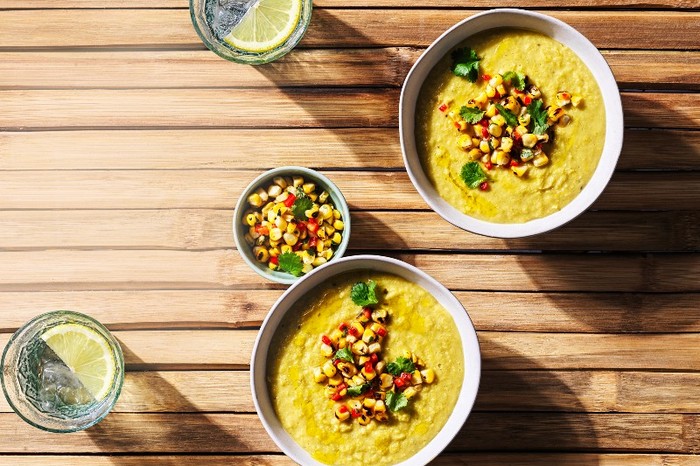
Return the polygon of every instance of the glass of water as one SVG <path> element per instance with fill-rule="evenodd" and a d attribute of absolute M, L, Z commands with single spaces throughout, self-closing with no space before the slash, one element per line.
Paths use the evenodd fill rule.
<path fill-rule="evenodd" d="M 87 428 L 97 423 L 107 415 L 118 399 L 124 381 L 124 364 L 122 351 L 118 343 L 107 329 L 97 321 L 86 315 L 69 311 L 55 311 L 40 315 L 28 322 L 12 336 L 2 355 L 0 377 L 5 395 L 11 407 L 24 420 L 35 427 L 52 432 L 73 432 Z"/>
<path fill-rule="evenodd" d="M 287 54 L 299 43 L 307 29 L 311 18 L 312 8 L 312 0 L 190 0 L 190 12 L 192 21 L 196 31 L 204 43 L 209 49 L 225 59 L 244 64 L 259 65 L 276 60 Z"/>

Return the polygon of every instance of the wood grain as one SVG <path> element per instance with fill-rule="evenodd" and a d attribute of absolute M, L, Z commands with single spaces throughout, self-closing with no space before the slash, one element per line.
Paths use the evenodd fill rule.
<path fill-rule="evenodd" d="M 695 413 L 700 399 L 700 374 L 614 371 L 494 370 L 487 370 L 482 373 L 479 394 L 474 411 L 532 412 L 615 412 L 638 413 Z M 113 411 L 121 413 L 175 413 L 216 412 L 255 413 L 248 371 L 166 371 L 162 372 L 127 372 L 124 387 L 118 402 Z M 13 412 L 3 397 L 0 401 L 0 412 Z"/>
<path fill-rule="evenodd" d="M 22 172 L 0 171 L 0 210 L 15 209 L 177 209 L 233 209 L 240 194 L 259 172 L 232 170 L 207 170 L 131 171 L 105 170 L 101 171 L 34 171 Z M 696 173 L 641 172 L 637 173 L 617 173 L 592 208 L 603 210 L 660 210 L 664 211 L 697 210 L 700 203 L 700 176 Z M 324 171 L 342 191 L 352 210 L 427 210 L 428 206 L 414 188 L 405 172 L 371 171 Z M 381 197 L 375 194 L 377 186 L 381 186 Z"/>
<path fill-rule="evenodd" d="M 572 466 L 666 466 L 670 465 L 681 466 L 692 466 L 697 464 L 697 457 L 692 455 L 662 454 L 630 454 L 618 453 L 612 454 L 582 453 L 482 453 L 469 452 L 461 454 L 457 453 L 443 453 L 430 463 L 434 466 L 499 466 L 506 464 L 513 466 L 538 466 L 544 464 L 558 464 Z M 76 456 L 64 455 L 58 456 L 24 455 L 20 456 L 8 455 L 0 456 L 0 465 L 23 466 L 44 465 L 48 463 L 58 466 L 102 466 L 106 465 L 137 466 L 194 464 L 206 464 L 214 466 L 228 466 L 234 463 L 238 466 L 290 466 L 296 464 L 284 455 L 250 455 L 240 456 L 232 455 L 212 455 L 200 456 L 188 455 L 166 456 L 162 455 L 144 456 Z"/>
<path fill-rule="evenodd" d="M 233 128 L 346 127 L 392 127 L 397 125 L 396 105 L 399 100 L 399 89 L 295 89 L 277 89 L 152 89 L 8 90 L 0 91 L 0 103 L 4 110 L 0 115 L 0 127 L 11 130 L 68 128 L 72 129 L 123 128 L 186 128 L 201 127 L 216 128 L 229 127 Z M 623 92 L 622 98 L 626 126 L 641 128 L 692 128 L 700 126 L 700 94 L 693 93 L 681 95 L 655 92 Z"/>
<path fill-rule="evenodd" d="M 0 170 L 173 169 L 253 169 L 257 171 L 267 167 L 298 165 L 317 168 L 362 168 L 403 169 L 403 163 L 397 130 L 393 128 L 326 129 L 320 128 L 285 130 L 284 129 L 250 129 L 121 130 L 93 130 L 14 132 L 0 132 Z M 700 132 L 662 129 L 650 130 L 627 129 L 624 135 L 624 144 L 617 168 L 621 170 L 700 170 Z M 259 158 L 261 141 L 274 141 L 274 144 L 265 144 L 265 160 Z M 669 142 L 679 149 L 669 151 Z M 685 155 L 678 157 L 678 150 Z"/>
<path fill-rule="evenodd" d="M 487 451 L 497 449 L 507 451 L 564 451 L 585 448 L 590 451 L 691 453 L 697 451 L 698 431 L 693 429 L 698 420 L 696 415 L 662 414 L 502 413 L 473 413 L 462 430 L 448 447 L 448 451 Z M 114 452 L 171 453 L 278 452 L 277 448 L 269 438 L 256 415 L 210 414 L 138 414 L 112 413 L 99 424 L 87 431 L 61 436 L 41 432 L 27 425 L 14 414 L 0 413 L 0 451 L 10 453 L 29 452 L 38 453 L 58 453 L 69 451 L 76 453 L 109 453 Z"/>
<path fill-rule="evenodd" d="M 403 251 L 409 249 L 444 251 L 474 250 L 479 251 L 489 250 L 604 251 L 697 251 L 700 247 L 698 226 L 700 219 L 697 212 L 588 212 L 560 229 L 532 238 L 505 240 L 478 236 L 459 229 L 444 221 L 434 212 L 412 212 L 410 216 L 401 211 L 361 211 L 352 213 L 352 233 L 349 249 L 362 251 L 375 250 Z M 0 230 L 0 250 L 89 249 L 151 249 L 202 250 L 231 248 L 233 243 L 231 229 L 232 213 L 227 210 L 201 209 L 176 209 L 148 210 L 14 210 L 0 211 L 0 223 L 6 227 Z"/>
<path fill-rule="evenodd" d="M 400 86 L 410 68 L 423 50 L 405 47 L 365 49 L 301 49 L 266 67 L 265 71 L 255 67 L 230 63 L 205 50 L 121 51 L 104 51 L 0 52 L 0 89 L 141 88 L 281 87 L 310 86 L 371 87 Z M 700 52 L 602 50 L 603 55 L 609 63 L 620 87 L 636 89 L 699 89 L 700 83 L 696 78 L 700 71 Z M 654 63 L 659 66 L 642 67 L 638 63 Z"/>
<path fill-rule="evenodd" d="M 681 292 L 700 291 L 697 275 L 700 271 L 700 254 L 625 255 L 583 255 L 569 254 L 547 255 L 501 255 L 389 254 L 420 268 L 454 290 L 568 291 Z M 104 290 L 186 289 L 282 289 L 280 285 L 265 282 L 247 266 L 235 250 L 197 251 L 124 250 L 112 251 L 89 251 L 50 250 L 46 251 L 2 252 L 2 260 L 14 273 L 0 276 L 0 291 Z"/>
<path fill-rule="evenodd" d="M 478 331 L 568 333 L 700 333 L 700 308 L 696 305 L 700 296 L 695 293 L 568 293 L 506 292 L 498 290 L 490 291 L 454 292 L 469 313 Z M 12 332 L 40 313 L 66 308 L 91 315 L 114 330 L 232 328 L 259 327 L 267 312 L 282 293 L 282 290 L 232 291 L 210 290 L 155 290 L 151 291 L 106 291 L 0 292 L 0 321 L 4 332 Z"/>
<path fill-rule="evenodd" d="M 484 369 L 489 370 L 580 370 L 637 370 L 700 371 L 700 340 L 697 334 L 653 334 L 639 335 L 496 332 L 481 331 L 479 335 Z M 131 370 L 224 369 L 236 369 L 247 368 L 257 330 L 181 330 L 177 331 L 115 331 L 114 334 L 122 346 L 127 367 Z M 0 342 L 4 345 L 10 334 L 0 334 Z"/>
<path fill-rule="evenodd" d="M 0 24 L 6 25 L 0 32 L 0 48 L 132 46 L 149 47 L 193 47 L 204 49 L 191 24 L 187 10 L 169 9 L 134 9 L 98 10 L 82 10 L 78 16 L 73 10 L 45 10 L 39 17 L 32 10 L 6 10 L 0 12 Z M 367 10 L 349 9 L 315 9 L 313 21 L 299 47 L 427 46 L 449 27 L 457 22 L 478 12 L 474 10 L 444 9 Z M 599 48 L 640 48 L 640 44 L 649 49 L 695 50 L 700 49 L 698 39 L 700 30 L 697 13 L 681 11 L 623 11 L 605 12 L 605 21 L 600 21 L 600 11 L 548 11 L 547 13 L 570 24 L 585 35 Z M 24 24 L 33 24 L 31 44 L 27 43 Z"/>

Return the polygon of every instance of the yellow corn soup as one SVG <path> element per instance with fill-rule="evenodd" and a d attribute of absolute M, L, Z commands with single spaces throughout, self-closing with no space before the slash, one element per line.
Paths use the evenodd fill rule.
<path fill-rule="evenodd" d="M 366 271 L 336 276 L 295 305 L 275 334 L 268 356 L 268 385 L 276 412 L 283 426 L 293 439 L 320 462 L 336 465 L 363 464 L 388 465 L 403 461 L 421 449 L 439 432 L 452 412 L 460 391 L 464 374 L 464 359 L 460 337 L 453 319 L 432 295 L 419 286 L 397 276 Z M 387 309 L 389 316 L 385 325 L 389 334 L 382 342 L 381 359 L 389 363 L 406 351 L 412 351 L 425 362 L 425 367 L 434 369 L 436 377 L 432 384 L 423 384 L 423 389 L 409 401 L 409 406 L 397 412 L 389 412 L 389 420 L 382 423 L 372 420 L 366 427 L 351 419 L 343 422 L 335 418 L 334 409 L 341 404 L 328 399 L 324 390 L 327 384 L 314 382 L 313 369 L 322 365 L 328 359 L 320 353 L 321 337 L 328 334 L 342 323 L 351 321 L 362 310 L 349 298 L 353 283 L 370 279 L 377 283 L 378 309 Z"/>
<path fill-rule="evenodd" d="M 565 111 L 572 119 L 566 127 L 554 126 L 553 143 L 544 145 L 550 164 L 538 168 L 531 165 L 523 178 L 516 177 L 510 169 L 494 167 L 490 170 L 485 169 L 489 185 L 489 190 L 470 189 L 460 177 L 462 166 L 469 161 L 466 151 L 458 147 L 457 140 L 462 133 L 454 127 L 454 121 L 437 108 L 443 103 L 450 102 L 450 109 L 458 113 L 461 107 L 484 91 L 487 83 L 481 78 L 474 83 L 451 72 L 452 58 L 448 53 L 432 70 L 421 89 L 416 108 L 416 141 L 423 168 L 440 196 L 460 211 L 477 218 L 498 223 L 520 223 L 546 216 L 558 211 L 574 199 L 590 180 L 600 158 L 605 136 L 605 114 L 601 93 L 591 72 L 572 50 L 544 34 L 524 30 L 500 28 L 486 31 L 469 38 L 457 47 L 472 47 L 480 59 L 479 74 L 503 74 L 509 71 L 517 71 L 526 74 L 529 82 L 539 87 L 546 105 L 555 105 L 557 91 L 567 91 L 584 99 L 578 107 L 566 106 Z"/>

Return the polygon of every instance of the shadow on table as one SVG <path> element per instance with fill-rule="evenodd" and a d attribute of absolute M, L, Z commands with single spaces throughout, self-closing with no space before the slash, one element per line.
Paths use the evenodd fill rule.
<path fill-rule="evenodd" d="M 245 451 L 250 446 L 212 421 L 185 397 L 171 384 L 154 372 L 150 372 L 151 378 L 144 385 L 136 386 L 133 378 L 125 380 L 122 396 L 128 391 L 134 394 L 132 404 L 142 403 L 133 413 L 112 412 L 99 423 L 86 431 L 93 443 L 104 453 L 149 454 L 156 453 L 164 455 L 158 457 L 158 464 L 177 466 L 183 465 L 183 459 L 168 454 L 190 453 L 194 454 Z M 120 341 L 125 357 L 132 364 L 144 364 L 141 360 L 137 357 Z M 116 465 L 124 464 L 133 465 L 133 461 L 117 456 L 111 456 L 110 461 Z"/>
<path fill-rule="evenodd" d="M 587 390 L 590 384 L 587 375 L 574 372 L 567 375 L 570 379 L 565 382 L 554 372 L 538 366 L 530 359 L 490 340 L 482 334 L 480 340 L 482 351 L 482 375 L 479 393 L 474 410 L 459 433 L 443 454 L 432 463 L 438 465 L 465 465 L 494 466 L 498 464 L 519 464 L 519 458 L 523 453 L 535 452 L 544 464 L 564 464 L 564 453 L 575 451 L 593 451 L 598 449 L 598 441 L 594 426 L 584 406 L 574 391 Z M 499 452 L 491 455 L 481 457 L 477 452 Z M 538 464 L 524 460 L 522 464 Z M 566 382 L 577 387 L 572 389 Z"/>

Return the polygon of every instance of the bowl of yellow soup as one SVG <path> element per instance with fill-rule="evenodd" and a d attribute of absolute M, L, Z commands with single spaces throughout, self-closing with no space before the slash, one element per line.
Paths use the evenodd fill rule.
<path fill-rule="evenodd" d="M 561 226 L 589 208 L 605 188 L 613 173 L 622 147 L 623 116 L 619 90 L 608 64 L 593 44 L 580 33 L 564 22 L 536 12 L 513 9 L 496 9 L 472 16 L 447 30 L 419 58 L 407 76 L 401 92 L 399 123 L 403 158 L 411 181 L 430 207 L 446 220 L 463 229 L 488 236 L 512 238 L 538 234 Z"/>
<path fill-rule="evenodd" d="M 380 464 L 420 465 L 428 463 L 445 448 L 460 430 L 472 409 L 478 390 L 481 366 L 479 345 L 473 325 L 463 306 L 444 286 L 419 269 L 396 259 L 372 255 L 360 255 L 336 260 L 314 270 L 290 287 L 274 305 L 263 323 L 255 343 L 251 361 L 251 385 L 255 407 L 265 429 L 281 450 L 297 463 L 308 465 Z"/>

